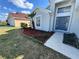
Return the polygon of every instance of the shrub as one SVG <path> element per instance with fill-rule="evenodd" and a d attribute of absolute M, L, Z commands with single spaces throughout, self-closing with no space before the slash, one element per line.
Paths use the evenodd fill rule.
<path fill-rule="evenodd" d="M 77 36 L 73 33 L 69 34 L 64 34 L 64 38 L 63 43 L 70 45 L 79 49 L 79 42 Z"/>
<path fill-rule="evenodd" d="M 27 24 L 25 23 L 21 23 L 21 27 L 23 28 L 27 28 Z"/>
<path fill-rule="evenodd" d="M 7 24 L 7 22 L 0 22 L 0 26 L 6 26 Z"/>

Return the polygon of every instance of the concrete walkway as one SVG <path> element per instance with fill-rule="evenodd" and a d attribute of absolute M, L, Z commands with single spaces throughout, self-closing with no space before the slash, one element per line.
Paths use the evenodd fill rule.
<path fill-rule="evenodd" d="M 68 45 L 62 43 L 63 41 L 63 33 L 58 32 L 56 33 L 52 36 L 50 38 L 44 45 L 55 50 L 56 51 L 57 51 L 65 55 L 66 56 L 67 56 L 72 59 L 79 59 L 79 49 L 77 49 Z"/>

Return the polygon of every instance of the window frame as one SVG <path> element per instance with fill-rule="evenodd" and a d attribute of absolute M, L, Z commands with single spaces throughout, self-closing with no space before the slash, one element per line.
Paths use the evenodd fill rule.
<path fill-rule="evenodd" d="M 61 5 L 56 7 L 55 16 L 54 20 L 55 18 L 54 25 L 54 31 L 67 32 L 69 32 L 71 24 L 72 19 L 72 15 L 73 9 L 74 6 L 70 3 L 71 4 Z M 70 16 L 70 22 L 69 20 L 68 30 L 67 31 L 61 30 L 57 30 L 55 29 L 56 21 L 56 17 L 62 17 L 63 16 Z M 71 6 L 71 8 L 70 12 L 62 13 L 57 13 L 58 9 L 58 8 L 67 7 L 67 6 Z"/>
<path fill-rule="evenodd" d="M 66 23 L 66 27 L 67 29 L 62 31 L 67 31 L 68 29 L 69 21 L 70 21 L 70 16 L 58 16 L 60 17 L 56 17 L 56 21 L 57 23 L 57 18 L 62 18 L 69 19 L 65 22 L 68 22 L 68 23 Z M 55 25 L 55 28 L 57 31 L 56 27 Z M 68 18 L 66 18 L 66 17 L 67 17 Z M 59 20 L 60 20 L 61 19 L 59 19 Z"/>
<path fill-rule="evenodd" d="M 36 26 L 39 27 L 41 26 L 41 15 L 37 15 L 36 18 Z M 37 22 L 38 20 L 37 19 L 38 16 L 40 18 L 38 23 L 40 24 L 38 26 Z"/>
<path fill-rule="evenodd" d="M 57 9 L 57 13 L 62 13 L 71 12 L 72 6 L 70 5 L 68 6 L 64 6 L 60 7 Z M 70 11 L 65 11 L 59 12 L 59 9 L 65 8 L 63 10 L 69 7 L 70 7 Z"/>

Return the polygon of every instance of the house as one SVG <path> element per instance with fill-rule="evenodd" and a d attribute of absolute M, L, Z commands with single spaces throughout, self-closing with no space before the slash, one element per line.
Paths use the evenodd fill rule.
<path fill-rule="evenodd" d="M 50 20 L 49 16 L 50 18 L 49 12 L 50 14 L 50 11 L 45 9 L 36 8 L 34 11 L 36 12 L 36 14 L 33 19 L 34 19 L 35 27 L 35 29 L 39 30 L 48 31 L 49 31 L 49 26 L 50 28 L 49 24 L 50 26 L 49 22 L 50 23 L 49 19 Z"/>
<path fill-rule="evenodd" d="M 21 13 L 10 13 L 7 19 L 7 21 L 10 26 L 21 27 L 21 23 L 26 23 L 29 28 L 30 26 L 30 21 L 28 17 L 28 15 Z"/>
<path fill-rule="evenodd" d="M 39 30 L 50 31 L 60 32 L 69 33 L 75 33 L 79 38 L 79 25 L 78 27 L 79 23 L 79 0 L 49 0 L 49 7 L 48 5 L 47 9 L 40 9 L 35 11 L 36 13 L 35 17 L 34 18 L 35 28 Z"/>

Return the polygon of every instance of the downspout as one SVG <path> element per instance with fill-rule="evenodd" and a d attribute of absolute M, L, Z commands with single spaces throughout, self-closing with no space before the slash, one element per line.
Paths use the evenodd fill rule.
<path fill-rule="evenodd" d="M 47 12 L 49 13 L 49 32 L 51 32 L 51 12 Z M 49 8 L 51 6 L 51 2 L 52 1 L 48 0 L 49 2 Z"/>
<path fill-rule="evenodd" d="M 54 26 L 55 16 L 55 12 L 54 14 L 55 10 L 55 5 L 54 1 L 56 0 L 53 0 L 53 7 L 52 7 L 51 2 L 51 0 L 49 0 L 50 10 L 51 12 L 49 14 L 50 18 L 49 25 L 49 31 L 54 31 Z M 51 19 L 52 20 L 54 20 L 52 22 L 54 24 L 51 24 Z M 51 11 L 51 6 L 52 8 L 52 9 Z M 52 18 L 53 16 L 53 19 Z"/>
<path fill-rule="evenodd" d="M 55 23 L 56 11 L 55 3 L 54 1 L 53 8 L 53 29 L 52 27 L 53 31 L 55 31 Z"/>
<path fill-rule="evenodd" d="M 49 12 L 49 32 L 51 31 L 50 27 L 51 29 L 51 16 Z"/>

